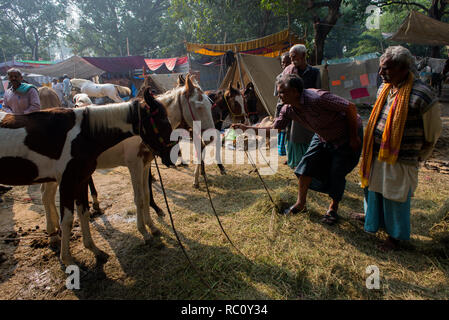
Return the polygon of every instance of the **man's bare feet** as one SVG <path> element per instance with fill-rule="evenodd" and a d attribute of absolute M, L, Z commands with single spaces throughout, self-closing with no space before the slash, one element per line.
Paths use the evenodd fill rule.
<path fill-rule="evenodd" d="M 399 240 L 393 238 L 389 236 L 386 241 L 382 244 L 381 244 L 378 246 L 379 250 L 383 251 L 384 252 L 389 252 L 395 250 L 399 248 Z"/>

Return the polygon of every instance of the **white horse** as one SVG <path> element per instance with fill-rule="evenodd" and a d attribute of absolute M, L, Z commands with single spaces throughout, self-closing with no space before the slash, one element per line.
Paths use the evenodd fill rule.
<path fill-rule="evenodd" d="M 75 107 L 82 107 L 86 106 L 91 105 L 93 104 L 91 100 L 87 94 L 83 93 L 78 93 L 73 97 L 73 101 L 75 105 Z"/>
<path fill-rule="evenodd" d="M 101 97 L 108 97 L 115 102 L 123 102 L 119 94 L 130 96 L 132 91 L 129 88 L 113 84 L 97 84 L 91 81 L 83 79 L 71 79 L 70 81 L 73 87 L 78 88 L 82 93 L 86 93 L 90 97 L 100 98 Z"/>
<path fill-rule="evenodd" d="M 155 204 L 152 196 L 151 185 L 149 187 L 148 180 L 150 173 L 150 165 L 154 157 L 151 151 L 142 144 L 142 140 L 138 137 L 131 137 L 117 144 L 113 147 L 103 152 L 97 159 L 97 164 L 96 169 L 114 168 L 120 166 L 124 166 L 128 167 L 131 177 L 134 194 L 134 200 L 137 211 L 137 226 L 144 239 L 145 243 L 151 243 L 154 235 L 160 234 L 160 232 L 154 224 L 150 216 L 148 203 L 151 203 L 151 205 L 159 216 L 164 216 L 163 211 Z M 184 122 L 192 127 L 192 116 L 196 120 L 201 121 L 202 129 L 207 129 L 214 128 L 211 111 L 211 104 L 209 100 L 199 87 L 195 86 L 188 75 L 184 86 L 176 88 L 156 98 L 166 109 L 168 118 L 173 129 L 177 128 Z M 41 185 L 42 201 L 47 212 L 56 210 L 55 202 L 55 198 L 57 187 L 57 183 L 48 183 Z M 92 195 L 94 208 L 100 208 L 96 195 Z M 197 165 L 196 171 L 199 177 L 200 165 Z M 147 232 L 146 225 L 150 228 L 151 234 Z"/>

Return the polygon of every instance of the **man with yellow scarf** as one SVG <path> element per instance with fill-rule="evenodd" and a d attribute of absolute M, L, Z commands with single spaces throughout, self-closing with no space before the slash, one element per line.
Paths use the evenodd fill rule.
<path fill-rule="evenodd" d="M 376 101 L 365 130 L 360 171 L 361 180 L 365 195 L 364 200 L 364 207 L 365 215 L 356 215 L 355 218 L 363 219 L 365 231 L 375 233 L 381 228 L 385 229 L 389 238 L 379 248 L 386 251 L 398 248 L 399 240 L 410 240 L 410 208 L 411 198 L 417 186 L 418 180 L 418 163 L 429 158 L 441 132 L 440 108 L 430 88 L 425 85 L 421 80 L 416 79 L 412 71 L 414 60 L 409 50 L 401 46 L 393 46 L 386 49 L 385 53 L 380 58 L 380 64 L 379 73 L 383 80 L 383 84 L 379 88 Z"/>

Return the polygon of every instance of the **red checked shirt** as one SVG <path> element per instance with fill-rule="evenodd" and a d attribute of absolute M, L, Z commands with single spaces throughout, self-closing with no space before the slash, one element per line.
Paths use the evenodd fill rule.
<path fill-rule="evenodd" d="M 274 129 L 284 129 L 288 124 L 290 120 L 296 121 L 306 128 L 318 134 L 321 140 L 325 142 L 331 142 L 337 146 L 341 145 L 349 141 L 349 129 L 346 117 L 346 112 L 350 102 L 345 99 L 326 91 L 318 89 L 304 89 L 303 93 L 300 99 L 300 107 L 297 109 L 289 105 L 284 105 L 274 123 Z M 363 125 L 360 116 L 357 114 L 358 129 Z"/>

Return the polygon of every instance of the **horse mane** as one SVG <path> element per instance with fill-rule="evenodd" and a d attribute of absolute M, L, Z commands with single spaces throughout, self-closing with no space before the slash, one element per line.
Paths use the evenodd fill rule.
<path fill-rule="evenodd" d="M 127 121 L 129 114 L 130 106 L 136 104 L 134 103 L 139 103 L 137 99 L 132 102 L 114 103 L 103 105 L 89 106 L 77 108 L 86 111 L 89 115 L 89 126 L 91 130 L 95 132 L 102 131 L 106 128 L 119 128 L 125 131 L 130 129 L 130 125 Z"/>

